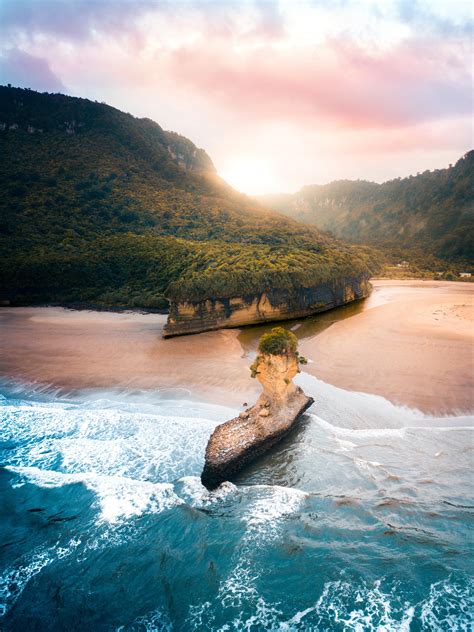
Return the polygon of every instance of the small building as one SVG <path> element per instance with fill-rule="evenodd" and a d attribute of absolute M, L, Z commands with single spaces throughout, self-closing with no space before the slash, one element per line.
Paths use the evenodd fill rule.
<path fill-rule="evenodd" d="M 470 278 L 472 275 L 472 273 L 468 272 L 460 272 L 459 275 L 459 277 L 464 278 Z"/>
<path fill-rule="evenodd" d="M 403 261 L 397 264 L 398 269 L 399 268 L 408 268 L 409 266 L 409 262 L 407 261 Z"/>

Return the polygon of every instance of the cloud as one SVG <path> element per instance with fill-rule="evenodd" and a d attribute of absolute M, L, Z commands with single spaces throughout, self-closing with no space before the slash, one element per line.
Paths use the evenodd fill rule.
<path fill-rule="evenodd" d="M 348 127 L 397 127 L 434 119 L 468 114 L 472 107 L 469 70 L 465 60 L 454 47 L 444 46 L 437 41 L 409 41 L 382 53 L 370 53 L 354 44 L 335 40 L 312 49 L 273 51 L 262 50 L 259 54 L 235 52 L 224 47 L 192 47 L 180 50 L 164 58 L 156 57 L 156 63 L 169 63 L 172 76 L 223 107 L 242 113 L 242 117 L 253 117 L 262 121 L 272 119 L 282 120 L 291 119 L 304 125 L 321 122 Z"/>
<path fill-rule="evenodd" d="M 472 36 L 474 22 L 473 17 L 471 0 L 456 0 L 455 2 L 418 0 L 397 0 L 396 6 L 400 20 L 409 25 L 412 29 L 445 37 L 462 36 Z"/>
<path fill-rule="evenodd" d="M 96 28 L 105 32 L 125 28 L 129 29 L 132 21 L 143 12 L 157 6 L 157 3 L 150 0 L 44 0 L 3 0 L 0 6 L 0 22 L 2 32 L 12 34 L 22 33 L 31 36 L 39 34 L 52 34 L 73 40 L 82 40 L 88 38 Z"/>
<path fill-rule="evenodd" d="M 338 177 L 391 177 L 397 170 L 397 164 L 422 170 L 424 161 L 432 167 L 465 151 L 471 138 L 468 121 L 472 111 L 471 44 L 472 17 L 469 3 L 462 0 L 384 0 L 383 7 L 378 0 L 139 0 L 0 0 L 0 81 L 49 91 L 66 90 L 63 83 L 75 94 L 111 104 L 139 116 L 149 116 L 165 127 L 183 133 L 210 152 L 218 168 L 239 156 L 275 164 L 275 187 L 282 189 Z"/>
<path fill-rule="evenodd" d="M 0 30 L 5 36 L 14 37 L 19 35 L 31 38 L 40 35 L 54 35 L 62 39 L 78 42 L 94 38 L 99 34 L 115 37 L 129 36 L 136 29 L 142 19 L 148 15 L 155 16 L 160 15 L 175 23 L 185 21 L 189 18 L 195 20 L 199 18 L 209 34 L 233 34 L 241 22 L 242 15 L 250 13 L 252 17 L 252 24 L 246 26 L 247 34 L 266 34 L 270 37 L 282 34 L 283 23 L 278 7 L 278 0 L 182 0 L 178 3 L 173 0 L 40 0 L 3 0 L 0 4 Z"/>
<path fill-rule="evenodd" d="M 28 87 L 39 91 L 54 92 L 65 92 L 66 89 L 64 85 L 51 69 L 46 59 L 34 56 L 18 49 L 11 49 L 0 56 L 0 84 L 11 84 L 18 87 Z"/>

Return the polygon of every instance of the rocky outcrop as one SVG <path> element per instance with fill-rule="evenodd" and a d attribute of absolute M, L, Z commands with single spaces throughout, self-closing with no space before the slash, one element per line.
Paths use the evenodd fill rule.
<path fill-rule="evenodd" d="M 246 465 L 268 450 L 292 429 L 300 416 L 315 401 L 292 382 L 292 378 L 299 372 L 298 364 L 299 358 L 296 347 L 292 350 L 287 350 L 281 354 L 260 353 L 251 368 L 253 373 L 262 384 L 263 391 L 256 404 L 242 412 L 237 417 L 218 426 L 211 435 L 206 449 L 205 464 L 201 477 L 202 484 L 209 489 L 214 489 L 224 481 L 231 478 Z M 272 331 L 284 331 L 281 327 Z M 292 334 L 285 333 L 297 340 Z"/>
<path fill-rule="evenodd" d="M 177 302 L 170 298 L 170 311 L 163 335 L 168 337 L 230 327 L 235 327 L 269 321 L 274 321 L 298 318 L 325 311 L 368 296 L 371 288 L 367 276 L 362 275 L 356 277 L 339 279 L 309 287 L 302 287 L 297 290 L 291 289 L 273 289 L 254 296 L 235 297 L 226 299 L 209 299 L 196 302 Z"/>
<path fill-rule="evenodd" d="M 188 139 L 174 132 L 169 131 L 165 131 L 164 134 L 167 141 L 167 150 L 170 157 L 182 167 L 188 170 L 201 173 L 216 174 L 216 171 L 211 159 L 204 150 L 197 147 Z"/>

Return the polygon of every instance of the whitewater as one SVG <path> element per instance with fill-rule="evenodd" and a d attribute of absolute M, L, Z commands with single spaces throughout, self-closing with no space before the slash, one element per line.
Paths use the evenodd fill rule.
<path fill-rule="evenodd" d="M 434 418 L 412 409 L 394 406 L 382 397 L 345 391 L 303 373 L 296 381 L 317 401 L 295 431 L 271 453 L 247 469 L 238 479 L 209 494 L 200 483 L 205 447 L 213 427 L 237 413 L 235 409 L 192 400 L 187 391 L 94 390 L 60 393 L 31 385 L 3 382 L 0 404 L 1 489 L 0 628 L 7 630 L 314 630 L 471 630 L 474 623 L 472 567 L 472 418 L 464 415 Z"/>

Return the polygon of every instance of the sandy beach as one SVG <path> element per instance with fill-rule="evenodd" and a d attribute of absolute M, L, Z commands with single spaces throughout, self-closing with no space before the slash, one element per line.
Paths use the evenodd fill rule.
<path fill-rule="evenodd" d="M 347 319 L 334 323 L 318 335 L 302 340 L 301 350 L 311 361 L 306 370 L 321 379 L 342 388 L 381 395 L 395 403 L 417 408 L 425 412 L 439 414 L 451 414 L 455 412 L 472 412 L 474 405 L 473 379 L 474 371 L 474 285 L 466 283 L 419 281 L 401 281 L 373 280 L 373 295 L 365 302 L 363 311 Z"/>
<path fill-rule="evenodd" d="M 66 391 L 86 388 L 177 389 L 187 391 L 192 396 L 237 406 L 256 398 L 259 388 L 248 368 L 260 334 L 276 324 L 233 330 L 225 330 L 163 340 L 160 335 L 166 316 L 150 314 L 73 311 L 60 308 L 0 308 L 0 376 L 11 380 L 46 385 Z M 300 339 L 301 352 L 311 360 L 304 370 L 329 383 L 347 389 L 382 395 L 394 403 L 417 408 L 427 413 L 448 414 L 473 410 L 473 312 L 474 284 L 418 281 L 384 281 L 373 281 L 374 290 L 370 298 L 362 302 L 306 319 L 282 324 L 293 329 Z"/>
<path fill-rule="evenodd" d="M 66 310 L 62 308 L 26 308 L 0 308 L 0 376 L 23 382 L 46 384 L 66 390 L 94 388 L 159 389 L 180 389 L 179 395 L 184 396 L 183 390 L 189 390 L 193 396 L 213 399 L 217 403 L 240 405 L 243 396 L 251 397 L 258 390 L 250 375 L 247 362 L 237 339 L 239 330 L 225 330 L 165 340 L 160 336 L 167 316 L 154 314 L 98 312 Z"/>

